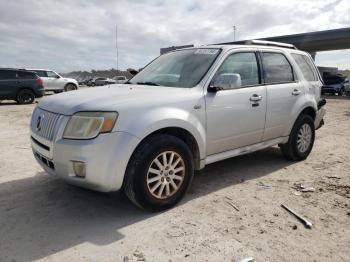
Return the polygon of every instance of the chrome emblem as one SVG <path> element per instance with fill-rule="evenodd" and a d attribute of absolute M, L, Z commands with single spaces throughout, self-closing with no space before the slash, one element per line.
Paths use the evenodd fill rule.
<path fill-rule="evenodd" d="M 41 121 L 43 120 L 44 116 L 43 114 L 41 117 L 40 115 L 37 119 L 36 126 L 36 130 L 39 131 L 41 130 Z"/>

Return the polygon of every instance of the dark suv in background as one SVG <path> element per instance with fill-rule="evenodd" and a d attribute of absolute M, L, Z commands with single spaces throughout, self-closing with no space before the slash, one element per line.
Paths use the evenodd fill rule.
<path fill-rule="evenodd" d="M 324 85 L 322 88 L 322 94 L 328 93 L 329 94 L 333 94 L 333 95 L 337 94 L 340 96 L 349 95 L 350 93 L 350 87 L 349 78 L 343 75 L 339 74 L 327 74 L 323 74 Z"/>
<path fill-rule="evenodd" d="M 32 103 L 35 99 L 44 95 L 44 90 L 43 83 L 42 79 L 37 76 L 36 73 L 29 71 L 17 69 L 0 68 L 0 100 L 14 100 L 20 104 L 28 104 Z"/>

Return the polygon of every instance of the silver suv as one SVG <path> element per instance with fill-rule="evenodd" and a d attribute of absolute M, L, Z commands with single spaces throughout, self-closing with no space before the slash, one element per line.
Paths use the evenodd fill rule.
<path fill-rule="evenodd" d="M 122 189 L 134 204 L 148 210 L 163 210 L 176 204 L 184 195 L 192 180 L 194 172 L 214 162 L 273 146 L 278 144 L 286 158 L 294 161 L 305 160 L 312 150 L 316 130 L 323 122 L 325 101 L 320 98 L 322 82 L 318 71 L 309 55 L 290 46 L 275 43 L 255 42 L 249 45 L 216 45 L 178 50 L 160 56 L 124 85 L 117 85 L 61 94 L 43 99 L 34 110 L 31 123 L 31 138 L 34 155 L 41 166 L 50 174 L 61 178 L 72 184 L 104 192 Z"/>
<path fill-rule="evenodd" d="M 43 83 L 45 91 L 53 91 L 57 93 L 64 91 L 68 91 L 77 90 L 79 85 L 78 84 L 77 80 L 70 78 L 66 78 L 51 70 L 35 69 L 27 69 L 30 71 L 34 71 L 43 81 Z"/>

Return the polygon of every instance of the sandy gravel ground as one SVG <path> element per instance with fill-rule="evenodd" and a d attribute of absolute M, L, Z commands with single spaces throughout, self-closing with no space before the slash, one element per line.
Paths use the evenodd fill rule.
<path fill-rule="evenodd" d="M 242 258 L 252 256 L 257 261 L 350 261 L 350 100 L 330 98 L 327 105 L 326 125 L 318 131 L 313 152 L 306 161 L 295 163 L 284 160 L 277 147 L 213 164 L 196 175 L 192 188 L 180 205 L 163 213 L 146 213 L 135 208 L 120 193 L 104 194 L 77 188 L 45 175 L 35 161 L 30 150 L 28 125 L 34 105 L 22 106 L 3 102 L 0 106 L 0 261 L 169 261 L 238 261 Z M 285 203 L 309 219 L 315 226 L 308 230 L 296 219 L 279 206 Z M 314 187 L 316 192 L 299 193 L 296 189 L 299 184 Z"/>

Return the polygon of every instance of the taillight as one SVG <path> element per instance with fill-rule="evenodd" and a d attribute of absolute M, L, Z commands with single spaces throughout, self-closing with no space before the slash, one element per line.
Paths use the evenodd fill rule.
<path fill-rule="evenodd" d="M 37 78 L 39 79 L 36 79 L 36 83 L 39 85 L 43 85 L 43 80 L 41 78 Z"/>

